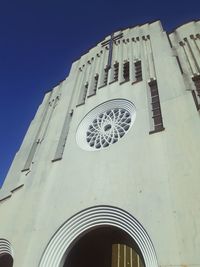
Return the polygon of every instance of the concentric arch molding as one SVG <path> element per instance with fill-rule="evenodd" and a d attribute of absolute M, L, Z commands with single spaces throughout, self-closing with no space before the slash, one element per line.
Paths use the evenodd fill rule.
<path fill-rule="evenodd" d="M 126 232 L 135 241 L 139 248 L 143 256 L 144 261 L 146 267 L 158 267 L 155 250 L 151 241 L 147 233 L 141 224 L 131 215 L 127 212 L 123 210 L 116 207 L 106 206 L 95 206 L 82 211 L 72 217 L 61 226 L 54 235 L 47 246 L 44 252 L 40 262 L 39 267 L 63 267 L 64 262 L 67 254 L 69 250 L 76 238 L 83 234 L 88 232 L 96 227 L 107 226 L 113 226 L 118 228 Z"/>
<path fill-rule="evenodd" d="M 10 265 L 8 266 L 12 266 L 13 262 L 13 251 L 11 245 L 9 241 L 3 238 L 0 238 L 0 266 L 1 264 L 1 257 L 5 257 L 9 258 L 9 261 Z"/>
<path fill-rule="evenodd" d="M 107 148 L 117 142 L 128 133 L 134 122 L 136 117 L 136 109 L 133 103 L 126 99 L 112 99 L 101 104 L 97 106 L 85 115 L 78 127 L 76 134 L 76 140 L 78 145 L 83 149 L 89 151 L 95 151 Z"/>

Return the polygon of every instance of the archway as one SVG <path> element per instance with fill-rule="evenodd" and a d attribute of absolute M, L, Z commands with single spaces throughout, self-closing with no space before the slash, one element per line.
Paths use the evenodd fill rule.
<path fill-rule="evenodd" d="M 1 255 L 0 256 L 0 266 L 5 267 L 12 267 L 13 265 L 13 259 L 11 255 L 7 254 L 3 254 Z"/>
<path fill-rule="evenodd" d="M 144 262 L 140 251 L 137 245 L 133 240 L 127 233 L 120 229 L 115 227 L 109 226 L 105 226 L 93 229 L 77 239 L 68 254 L 65 260 L 63 267 L 111 267 L 124 266 L 140 267 L 144 267 Z"/>
<path fill-rule="evenodd" d="M 152 243 L 147 233 L 140 223 L 131 215 L 127 212 L 119 208 L 110 206 L 95 206 L 82 211 L 78 213 L 72 217 L 61 226 L 54 235 L 49 242 L 42 256 L 39 267 L 63 267 L 66 261 L 67 257 L 71 250 L 75 242 L 88 232 L 89 233 L 92 229 L 111 226 L 120 229 L 130 236 L 131 240 L 135 242 L 143 258 L 145 267 L 158 267 L 155 251 Z"/>
<path fill-rule="evenodd" d="M 12 267 L 13 265 L 13 259 L 11 246 L 8 240 L 4 239 L 0 239 L 0 266 L 5 267 Z"/>

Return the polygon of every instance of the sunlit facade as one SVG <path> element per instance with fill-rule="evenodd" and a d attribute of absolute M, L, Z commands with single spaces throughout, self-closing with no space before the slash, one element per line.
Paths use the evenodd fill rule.
<path fill-rule="evenodd" d="M 101 267 L 135 267 L 182 266 L 200 266 L 200 163 L 200 22 L 191 22 L 178 27 L 171 33 L 165 33 L 159 20 L 151 23 L 120 30 L 107 37 L 72 64 L 71 71 L 66 79 L 46 93 L 32 121 L 21 146 L 14 159 L 0 193 L 0 267 Z"/>

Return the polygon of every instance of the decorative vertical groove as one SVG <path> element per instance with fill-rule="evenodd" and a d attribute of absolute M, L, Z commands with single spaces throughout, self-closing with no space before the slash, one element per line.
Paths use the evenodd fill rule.
<path fill-rule="evenodd" d="M 79 93 L 77 104 L 77 106 L 83 104 L 83 85 L 85 81 L 86 69 L 86 67 L 84 67 L 81 69 L 81 73 L 79 83 L 78 89 Z"/>
<path fill-rule="evenodd" d="M 122 45 L 123 45 L 121 41 L 119 44 L 119 83 L 122 83 L 123 81 L 123 58 Z"/>
<path fill-rule="evenodd" d="M 90 76 L 91 66 L 92 64 L 90 60 L 88 60 L 86 65 L 85 68 L 84 72 L 82 74 L 82 79 L 80 87 L 80 92 L 79 94 L 77 106 L 84 104 L 86 99 L 89 83 L 88 82 Z"/>
<path fill-rule="evenodd" d="M 184 38 L 185 43 L 186 43 L 191 56 L 191 60 L 192 59 L 195 71 L 195 73 L 200 73 L 200 69 L 197 61 L 195 56 L 194 55 L 193 51 L 189 42 L 187 38 Z"/>
<path fill-rule="evenodd" d="M 65 118 L 65 119 L 61 133 L 57 147 L 54 157 L 52 161 L 53 162 L 60 160 L 61 160 L 63 155 L 66 142 L 69 130 L 72 117 L 73 113 L 73 111 L 72 109 L 69 113 L 69 110 Z"/>
<path fill-rule="evenodd" d="M 143 45 L 145 59 L 146 65 L 145 63 L 146 69 L 146 77 L 148 81 L 151 79 L 150 64 L 148 53 L 147 47 L 146 40 L 145 36 L 142 37 L 143 43 L 142 41 Z"/>
<path fill-rule="evenodd" d="M 42 115 L 42 119 L 40 123 L 39 127 L 35 136 L 34 142 L 33 142 L 29 153 L 26 161 L 24 166 L 22 170 L 21 170 L 22 172 L 27 171 L 29 170 L 32 163 L 32 161 L 34 157 L 37 147 L 40 142 L 40 134 L 44 123 L 46 119 L 50 104 L 49 103 L 51 97 L 53 92 L 53 90 L 52 90 L 49 95 L 46 106 L 44 110 Z"/>
<path fill-rule="evenodd" d="M 108 83 L 111 84 L 117 81 L 118 81 L 118 77 L 119 65 L 117 58 L 118 50 L 118 45 L 117 45 L 118 43 L 116 39 L 113 43 L 113 51 L 112 56 L 111 67 L 108 74 Z"/>
<path fill-rule="evenodd" d="M 155 63 L 154 62 L 153 51 L 150 37 L 148 34 L 147 38 L 147 42 L 149 51 L 149 55 L 150 65 L 152 76 L 151 78 L 156 79 Z"/>
<path fill-rule="evenodd" d="M 198 49 L 200 53 L 200 34 L 196 34 L 196 37 L 195 42 L 198 48 Z"/>
<path fill-rule="evenodd" d="M 95 87 L 94 89 L 95 85 L 95 81 L 96 73 L 95 73 L 97 61 L 97 57 L 94 57 L 94 60 L 92 64 L 90 75 L 90 77 L 88 77 L 89 82 L 88 91 L 88 96 L 86 97 L 89 97 L 95 94 L 96 92 Z"/>
<path fill-rule="evenodd" d="M 130 80 L 132 83 L 134 78 L 133 77 L 134 70 L 132 69 L 134 68 L 133 64 L 134 66 L 133 61 L 134 63 L 133 54 L 133 50 L 132 48 L 133 42 L 129 41 L 127 45 L 128 52 L 130 65 Z"/>
<path fill-rule="evenodd" d="M 134 63 L 135 57 L 134 58 L 135 49 L 134 47 L 135 45 L 134 37 L 131 42 L 129 44 L 130 62 L 130 80 L 132 83 L 135 82 L 135 67 Z"/>
<path fill-rule="evenodd" d="M 183 41 L 179 42 L 180 46 L 182 47 L 189 66 L 190 74 L 191 74 L 193 83 L 196 90 L 191 90 L 192 96 L 197 110 L 199 111 L 200 109 L 200 68 L 193 50 L 194 49 L 195 49 L 198 56 L 200 55 L 200 51 L 198 46 L 196 42 L 196 37 L 195 39 L 194 35 L 190 35 L 190 40 L 193 41 L 193 49 L 192 48 L 187 38 L 183 38 L 184 42 Z"/>
<path fill-rule="evenodd" d="M 200 57 L 200 49 L 197 43 L 197 38 L 194 37 L 194 35 L 190 35 L 190 37 L 193 41 L 194 45 L 196 48 L 196 50 Z"/>
<path fill-rule="evenodd" d="M 48 114 L 46 120 L 46 122 L 40 135 L 42 137 L 38 140 L 40 140 L 39 143 L 41 143 L 44 139 L 46 135 L 51 119 L 53 115 L 53 113 L 57 105 L 60 98 L 60 96 L 56 96 L 55 99 L 52 100 L 49 104 L 51 108 L 51 110 Z"/>
<path fill-rule="evenodd" d="M 174 57 L 176 58 L 177 62 L 178 65 L 181 73 L 182 75 L 184 73 L 182 67 L 178 56 Z"/>
<path fill-rule="evenodd" d="M 180 45 L 183 49 L 186 59 L 187 59 L 189 68 L 192 75 L 194 75 L 195 71 L 195 68 L 192 61 L 186 46 L 184 42 L 181 42 L 179 43 Z"/>
<path fill-rule="evenodd" d="M 106 59 L 108 55 L 108 51 L 104 46 L 104 50 L 100 66 L 99 81 L 99 87 L 98 87 L 99 89 L 105 86 L 106 76 L 107 74 L 108 76 L 108 71 L 109 71 L 106 67 L 107 64 Z"/>

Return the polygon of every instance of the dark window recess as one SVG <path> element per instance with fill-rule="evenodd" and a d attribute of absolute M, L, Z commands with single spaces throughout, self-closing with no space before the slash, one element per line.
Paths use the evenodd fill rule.
<path fill-rule="evenodd" d="M 194 83 L 196 88 L 197 96 L 200 97 L 200 75 L 195 75 L 192 79 Z"/>
<path fill-rule="evenodd" d="M 119 69 L 119 64 L 120 63 L 116 62 L 113 67 L 114 67 L 114 81 L 118 81 Z"/>
<path fill-rule="evenodd" d="M 104 72 L 103 85 L 101 86 L 106 86 L 107 85 L 108 77 L 108 73 L 109 69 L 107 67 L 105 70 L 104 68 Z"/>
<path fill-rule="evenodd" d="M 99 76 L 97 73 L 94 77 L 94 95 L 96 93 L 97 89 L 98 82 Z"/>
<path fill-rule="evenodd" d="M 12 267 L 13 265 L 13 259 L 11 255 L 7 253 L 4 253 L 0 255 L 0 266 L 5 267 Z"/>
<path fill-rule="evenodd" d="M 151 98 L 152 113 L 152 117 L 154 124 L 154 130 L 150 131 L 149 134 L 152 134 L 157 132 L 162 131 L 164 130 L 162 116 L 160 104 L 159 94 L 158 90 L 157 81 L 155 80 L 151 81 L 149 83 Z"/>
<path fill-rule="evenodd" d="M 85 102 L 86 97 L 88 88 L 88 82 L 86 82 L 82 88 L 81 93 L 80 97 L 79 95 L 79 100 L 77 106 L 83 105 Z"/>
<path fill-rule="evenodd" d="M 125 81 L 129 81 L 129 71 L 130 67 L 129 66 L 129 62 L 128 61 L 124 63 L 123 66 L 123 77 Z"/>
<path fill-rule="evenodd" d="M 142 68 L 141 61 L 138 61 L 134 63 L 135 67 L 135 76 L 136 82 L 141 81 L 142 81 Z"/>
<path fill-rule="evenodd" d="M 199 102 L 200 98 L 200 75 L 195 75 L 195 77 L 194 75 L 192 79 L 193 81 L 196 89 L 196 93 L 193 89 L 192 93 L 194 100 L 197 110 L 200 110 L 200 106 Z"/>
<path fill-rule="evenodd" d="M 87 95 L 88 98 L 95 95 L 97 90 L 98 81 L 99 79 L 99 75 L 97 74 L 96 73 L 93 77 L 93 81 L 92 79 L 91 85 L 89 89 L 89 91 Z"/>
<path fill-rule="evenodd" d="M 84 86 L 83 97 L 82 101 L 83 99 L 83 103 L 84 103 L 86 98 L 88 87 L 88 82 L 86 82 Z"/>

